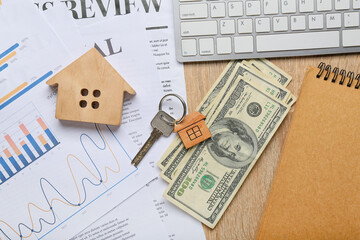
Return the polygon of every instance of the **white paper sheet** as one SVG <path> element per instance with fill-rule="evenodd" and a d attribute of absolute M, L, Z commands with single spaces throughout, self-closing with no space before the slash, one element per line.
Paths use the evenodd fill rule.
<path fill-rule="evenodd" d="M 135 194 L 123 202 L 113 210 L 97 221 L 92 224 L 79 234 L 70 240 L 81 240 L 98 239 L 115 240 L 119 239 L 136 240 L 147 240 L 151 239 L 162 240 L 169 240 L 167 231 L 164 226 L 162 221 L 159 217 L 158 213 L 154 207 L 152 202 L 147 193 L 147 187 L 144 187 Z"/>
<path fill-rule="evenodd" d="M 127 6 L 122 5 L 117 8 L 110 3 L 106 16 L 103 15 L 98 4 L 91 4 L 87 5 L 93 12 L 95 18 L 83 18 L 79 17 L 78 22 L 83 26 L 95 21 L 103 21 L 107 18 L 118 18 L 123 20 L 124 16 L 115 14 L 123 9 L 129 9 L 128 15 L 135 15 L 136 13 L 146 19 L 145 31 L 149 40 L 148 44 L 153 54 L 157 71 L 159 75 L 162 90 L 164 95 L 168 93 L 177 93 L 186 100 L 186 92 L 183 65 L 177 62 L 175 56 L 175 49 L 172 8 L 172 1 L 150 1 L 150 7 L 148 8 L 138 1 L 134 1 L 134 5 Z M 148 194 L 152 200 L 165 226 L 169 239 L 205 239 L 201 224 L 163 199 L 162 194 L 166 187 L 166 183 L 161 180 L 156 180 L 149 187 L 134 195 L 133 198 L 150 198 L 144 196 L 144 191 Z M 175 134 L 167 138 L 162 137 L 155 143 L 148 153 L 140 167 L 144 164 L 148 164 L 155 169 L 158 158 L 175 136 Z M 150 126 L 145 126 L 144 128 L 127 130 L 135 143 L 140 147 L 146 139 L 147 135 L 142 133 L 148 133 L 152 130 Z M 182 107 L 178 100 L 173 98 L 171 102 L 165 102 L 164 106 L 164 110 L 176 117 L 181 116 L 182 111 Z M 71 10 L 73 14 L 78 13 L 77 16 L 81 16 L 80 14 L 84 8 L 79 4 L 73 4 L 74 8 Z M 189 231 L 182 231 L 178 224 L 181 221 Z M 118 210 L 114 210 L 114 213 L 110 213 L 107 219 L 115 218 Z M 142 20 L 139 16 L 137 21 Z M 119 205 L 119 209 L 123 207 Z"/>
<path fill-rule="evenodd" d="M 120 18 L 113 18 L 105 19 L 77 27 L 73 26 L 61 8 L 63 5 L 57 2 L 54 7 L 44 11 L 44 15 L 49 19 L 60 36 L 64 36 L 65 39 L 69 39 L 69 35 L 75 36 L 72 45 L 79 45 L 75 41 L 79 31 L 81 39 L 86 40 L 87 48 L 96 45 L 98 49 L 106 55 L 106 59 L 114 66 L 133 87 L 137 92 L 136 98 L 131 98 L 124 102 L 122 126 L 139 148 L 141 147 L 149 136 L 152 130 L 150 122 L 158 110 L 158 104 L 163 94 L 161 81 L 157 76 L 159 72 L 155 70 L 155 64 L 151 55 L 151 51 L 148 46 L 147 38 L 145 30 L 144 16 L 140 15 L 127 15 Z M 161 137 L 153 146 L 143 160 L 142 165 L 149 165 L 156 170 L 156 162 L 162 153 L 175 136 L 175 134 L 169 137 Z M 182 115 L 183 107 L 178 99 L 168 98 L 175 101 L 165 101 L 163 109 L 178 118 Z M 67 23 L 67 29 L 61 27 L 61 22 Z M 159 174 L 153 170 L 154 177 Z M 54 10 L 59 11 L 54 14 Z M 121 46 L 122 52 L 119 52 Z"/>
<path fill-rule="evenodd" d="M 157 211 L 159 216 L 162 220 L 167 231 L 168 232 L 169 240 L 185 240 L 190 239 L 203 240 L 207 240 L 203 230 L 202 224 L 198 221 L 163 198 L 162 195 L 167 187 L 167 183 L 161 179 L 158 178 L 153 181 L 147 185 L 147 191 L 149 195 L 152 200 L 153 204 Z"/>
<path fill-rule="evenodd" d="M 100 234 L 108 240 L 117 240 L 119 234 L 113 235 L 118 232 L 127 233 L 128 239 L 145 240 L 151 239 L 162 240 L 186 240 L 190 239 L 205 240 L 205 235 L 201 223 L 174 206 L 161 197 L 162 194 L 165 189 L 167 184 L 160 179 L 156 178 L 132 196 L 126 200 L 117 207 L 83 231 L 71 240 L 101 239 Z M 101 231 L 101 233 L 95 234 L 93 233 Z M 122 220 L 124 224 L 119 224 Z"/>
<path fill-rule="evenodd" d="M 88 48 L 95 47 L 101 52 L 112 65 L 132 87 L 136 92 L 135 96 L 125 100 L 123 110 L 122 126 L 127 129 L 136 129 L 150 123 L 157 110 L 158 105 L 152 101 L 155 99 L 160 99 L 162 93 L 160 87 L 160 83 L 158 79 L 158 74 L 155 70 L 153 63 L 153 59 L 149 50 L 143 40 L 147 36 L 141 30 L 143 25 L 141 21 L 137 21 L 136 17 L 132 15 L 128 15 L 121 18 L 113 18 L 97 23 L 85 25 L 79 28 L 80 33 L 84 40 Z"/>
<path fill-rule="evenodd" d="M 24 9 L 15 7 L 18 5 L 11 1 L 5 1 L 0 8 L 1 14 L 0 18 L 1 36 L 0 60 L 2 64 L 0 64 L 0 98 L 3 98 L 0 103 L 3 103 L 7 94 L 15 88 L 23 84 L 26 80 L 29 86 L 36 78 L 35 74 L 48 70 L 48 63 L 40 60 L 46 57 L 53 56 L 58 53 L 56 49 L 56 45 L 61 43 L 53 32 L 47 32 L 37 26 L 44 25 L 44 20 L 30 3 L 25 3 Z M 67 50 L 60 52 L 58 58 L 62 59 L 67 58 Z M 27 62 L 29 58 L 38 63 L 29 66 Z M 24 17 L 31 17 L 30 21 L 24 21 Z M 18 16 L 25 15 L 19 19 Z M 11 8 L 11 12 L 6 10 Z M 55 68 L 59 66 L 51 66 Z M 45 25 L 48 29 L 50 27 Z"/>
<path fill-rule="evenodd" d="M 205 239 L 201 224 L 165 201 L 161 196 L 166 184 L 157 179 L 117 208 L 99 221 L 102 225 L 89 229 L 87 233 L 82 236 L 92 240 L 103 235 L 97 232 L 98 227 L 109 234 L 104 237 L 117 233 L 116 239 L 120 235 L 128 239 L 154 239 L 150 233 L 155 234 L 156 239 L 180 239 Z M 171 1 L 159 1 L 155 0 L 148 3 L 134 0 L 134 4 L 126 5 L 127 1 L 120 1 L 118 6 L 110 0 L 108 5 L 100 5 L 106 1 L 96 1 L 93 7 L 91 1 L 84 1 L 61 1 L 70 9 L 69 13 L 84 27 L 94 22 L 102 21 L 106 18 L 115 16 L 121 18 L 132 13 L 140 13 L 141 17 L 152 16 L 146 21 L 148 29 L 140 34 L 147 34 L 148 38 L 141 38 L 150 40 L 143 41 L 153 53 L 156 64 L 154 64 L 160 77 L 156 82 L 162 84 L 159 88 L 164 93 L 176 92 L 186 99 L 185 86 L 182 64 L 178 64 L 175 59 L 172 24 Z M 44 237 L 52 239 L 60 233 L 68 234 L 75 231 L 79 232 L 84 224 L 78 224 L 76 215 L 84 215 L 88 218 L 84 222 L 97 220 L 98 215 L 106 212 L 102 205 L 115 204 L 112 200 L 105 199 L 120 194 L 109 191 L 99 199 L 97 204 L 91 204 L 61 225 L 51 235 Z M 140 167 L 149 173 L 157 172 L 155 163 L 175 135 L 168 138 L 161 138 L 149 152 Z M 68 47 L 71 40 L 70 28 L 64 28 L 56 19 L 62 16 L 58 10 L 49 20 L 58 35 Z M 144 126 L 126 130 L 138 145 L 142 145 L 143 141 L 148 137 L 146 133 L 151 131 L 151 126 Z M 182 107 L 178 102 L 165 104 L 165 110 L 178 117 Z M 143 204 L 143 209 L 137 208 L 143 215 L 141 219 L 132 211 L 136 202 L 144 202 L 145 198 L 150 200 Z M 117 135 L 123 136 L 121 128 L 105 129 L 108 137 L 112 137 L 111 131 Z M 95 138 L 99 136 L 91 126 L 87 126 L 88 135 Z M 38 4 L 41 9 L 51 7 L 54 3 L 46 1 Z M 137 170 L 126 178 L 141 178 Z M 55 133 L 57 129 L 49 119 L 45 119 Z M 50 91 L 47 99 L 54 102 L 54 93 Z M 159 27 L 159 23 L 169 23 L 167 28 Z M 138 231 L 138 226 L 133 224 L 143 223 L 141 229 L 147 231 Z M 159 99 L 151 99 L 156 109 Z M 179 228 L 179 221 L 188 230 L 183 232 L 183 228 Z M 126 188 L 121 197 L 117 199 L 118 203 L 126 194 Z M 79 49 L 73 45 L 72 53 Z M 152 220 L 152 224 L 146 224 L 148 218 Z M 163 229 L 159 224 L 160 219 L 163 224 Z M 132 21 L 123 21 L 130 25 Z M 95 15 L 91 18 L 93 9 Z M 131 189 L 135 191 L 137 185 L 135 187 Z M 72 125 L 67 126 L 74 129 Z M 86 19 L 87 15 L 91 19 Z M 112 143 L 117 142 L 113 139 Z M 156 113 L 157 109 L 152 111 Z M 136 200 L 128 201 L 136 198 Z"/>
<path fill-rule="evenodd" d="M 68 10 L 66 6 L 60 2 L 53 3 L 56 7 L 49 8 L 47 11 L 40 11 L 43 15 L 45 19 L 52 28 L 55 33 L 58 37 L 63 43 L 68 50 L 69 54 L 75 59 L 84 54 L 88 49 L 85 44 L 85 42 L 78 29 L 75 20 L 68 14 Z"/>
<path fill-rule="evenodd" d="M 98 239 L 96 238 L 118 239 L 120 235 L 124 238 L 133 239 L 181 240 L 182 239 L 206 239 L 200 223 L 166 201 L 162 198 L 162 194 L 167 185 L 161 180 L 156 179 L 123 203 L 75 237 L 71 240 Z M 116 26 L 121 29 L 124 22 L 130 22 L 134 21 L 134 17 L 127 16 L 121 19 L 112 18 L 95 24 L 89 24 L 80 28 L 83 36 L 91 44 L 94 42 L 90 39 L 95 39 L 114 38 L 123 39 L 123 34 L 112 33 L 110 26 Z M 158 171 L 156 167 L 156 158 L 166 145 L 175 135 L 169 138 L 161 138 L 153 147 L 148 154 L 148 158 L 141 165 L 148 164 L 154 168 L 154 172 L 158 175 Z M 140 147 L 142 144 L 141 139 L 144 133 L 150 132 L 152 127 L 148 126 L 144 128 L 127 128 L 124 130 L 135 129 L 129 134 Z M 171 103 L 167 102 L 164 103 L 164 108 L 176 116 L 181 116 L 182 112 L 182 106 L 178 100 L 174 99 Z M 114 58 L 112 62 L 110 57 L 106 58 L 115 66 L 121 65 L 121 58 Z M 135 40 L 126 40 L 131 42 L 136 46 L 141 45 L 143 42 L 138 42 Z M 131 59 L 140 48 L 132 50 L 129 57 Z M 135 23 L 130 27 L 137 30 L 139 23 Z M 136 34 L 138 39 L 144 39 L 141 32 Z M 151 105 L 158 107 L 155 101 L 151 101 Z M 143 49 L 139 52 L 145 53 L 148 49 Z M 149 89 L 154 86 L 149 86 L 144 89 Z M 142 59 L 151 62 L 151 60 L 144 58 Z M 179 222 L 183 224 L 179 229 Z M 184 227 L 190 231 L 183 231 Z M 128 32 L 128 30 L 124 30 L 121 32 Z M 149 81 L 152 85 L 154 81 Z"/>
<path fill-rule="evenodd" d="M 152 13 L 160 13 L 162 10 L 162 4 L 167 1 L 161 0 L 131 0 L 133 1 L 125 0 L 112 0 L 108 1 L 104 0 L 99 0 L 95 1 L 91 0 L 69 0 L 65 1 L 61 0 L 31 0 L 36 4 L 39 9 L 44 11 L 53 7 L 54 7 L 54 3 L 60 2 L 68 7 L 69 13 L 77 21 L 79 25 L 85 25 L 104 20 L 105 19 L 115 17 L 119 17 L 136 14 L 144 15 Z"/>
<path fill-rule="evenodd" d="M 158 2 L 158 11 L 149 11 L 149 13 L 144 15 L 146 19 L 146 31 L 149 38 L 149 42 L 156 64 L 157 69 L 159 73 L 162 84 L 163 93 L 176 93 L 181 96 L 186 100 L 186 90 L 184 73 L 183 64 L 177 62 L 175 54 L 174 26 L 173 21 L 173 16 L 172 1 L 155 1 L 152 1 L 155 9 L 156 2 Z"/>
<path fill-rule="evenodd" d="M 183 65 L 176 61 L 175 52 L 175 48 L 172 7 L 172 1 L 156 0 L 134 0 L 130 1 L 120 0 L 100 0 L 96 1 L 84 0 L 53 1 L 45 0 L 31 0 L 37 5 L 39 9 L 44 11 L 59 6 L 55 3 L 60 3 L 68 9 L 68 13 L 81 28 L 87 25 L 104 21 L 108 19 L 115 18 L 129 25 L 140 25 L 135 22 L 140 22 L 144 25 L 141 30 L 136 28 L 131 32 L 140 36 L 145 33 L 148 36 L 140 39 L 150 50 L 153 54 L 155 68 L 158 73 L 158 80 L 150 82 L 154 85 L 160 84 L 161 96 L 170 93 L 175 93 L 179 95 L 186 101 L 186 90 Z M 135 140 L 141 146 L 149 135 L 151 129 L 145 122 L 142 133 L 135 128 L 131 129 L 132 136 L 138 136 Z M 176 102 L 163 109 L 176 118 L 181 117 L 175 112 L 179 110 Z M 159 149 L 159 152 L 163 152 L 172 140 L 169 139 L 165 141 L 161 140 L 163 148 Z M 108 34 L 116 35 L 117 31 L 115 27 L 111 25 L 107 29 L 112 30 Z M 127 19 L 128 15 L 135 16 L 134 20 L 128 21 Z M 157 104 L 158 98 L 152 100 L 153 104 Z M 155 111 L 151 117 L 157 113 Z"/>
<path fill-rule="evenodd" d="M 1 31 L 8 37 L 0 39 L 0 49 L 8 49 L 12 46 L 16 46 L 13 51 L 25 51 L 20 54 L 16 54 L 11 63 L 2 73 L 1 77 L 9 82 L 19 79 L 27 84 L 24 88 L 0 104 L 0 207 L 0 239 L 64 239 L 71 237 L 117 205 L 153 178 L 150 167 L 144 166 L 140 169 L 135 168 L 129 163 L 137 150 L 123 129 L 119 128 L 61 121 L 54 118 L 56 94 L 45 82 L 73 60 L 67 53 L 66 49 L 47 24 L 42 20 L 37 10 L 24 2 L 7 2 L 0 6 L 0 21 Z M 34 33 L 32 27 L 38 29 Z"/>

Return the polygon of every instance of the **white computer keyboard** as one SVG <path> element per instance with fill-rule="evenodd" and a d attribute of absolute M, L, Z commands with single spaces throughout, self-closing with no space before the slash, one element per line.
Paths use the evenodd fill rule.
<path fill-rule="evenodd" d="M 181 62 L 260 58 L 330 54 L 360 52 L 360 0 L 173 0 L 177 59 Z"/>

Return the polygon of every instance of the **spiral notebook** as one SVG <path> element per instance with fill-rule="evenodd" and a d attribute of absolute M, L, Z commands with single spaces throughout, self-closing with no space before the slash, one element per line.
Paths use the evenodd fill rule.
<path fill-rule="evenodd" d="M 360 74 L 356 75 L 352 72 L 347 72 L 322 63 L 316 68 L 309 68 L 305 77 L 287 137 L 284 144 L 281 157 L 257 236 L 257 240 L 310 239 L 360 239 L 360 98 Z"/>

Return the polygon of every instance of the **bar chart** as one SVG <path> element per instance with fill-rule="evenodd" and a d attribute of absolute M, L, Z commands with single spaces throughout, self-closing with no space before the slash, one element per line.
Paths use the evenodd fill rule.
<path fill-rule="evenodd" d="M 59 145 L 59 142 L 54 135 L 36 109 L 31 104 L 29 108 L 24 109 L 24 112 L 20 112 L 15 114 L 11 125 L 6 126 L 5 129 L 0 129 L 3 137 L 0 137 L 0 185 L 4 184 L 4 183 L 31 164 L 46 154 L 58 145 Z"/>
<path fill-rule="evenodd" d="M 39 72 L 38 75 L 33 76 L 32 74 L 25 76 L 19 73 L 22 68 L 27 66 L 23 66 L 22 60 L 33 56 L 36 52 L 38 40 L 34 38 L 30 37 L 26 37 L 10 44 L 4 49 L 0 49 L 0 74 L 2 74 L 2 78 L 0 82 L 0 110 L 1 110 L 30 90 L 39 84 L 43 81 L 49 78 L 53 73 L 52 71 L 44 72 Z"/>
<path fill-rule="evenodd" d="M 15 49 L 19 47 L 19 43 L 16 43 L 2 53 L 0 53 L 0 72 L 4 70 L 8 67 L 8 65 L 7 61 L 16 55 L 16 53 Z"/>

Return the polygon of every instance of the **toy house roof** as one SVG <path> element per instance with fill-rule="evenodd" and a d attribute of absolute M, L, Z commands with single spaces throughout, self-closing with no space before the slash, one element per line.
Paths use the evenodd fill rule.
<path fill-rule="evenodd" d="M 88 85 L 94 83 L 98 84 L 104 83 L 108 81 L 118 81 L 125 84 L 123 90 L 127 92 L 132 95 L 136 93 L 126 82 L 121 76 L 101 54 L 94 48 L 92 48 L 87 52 L 72 63 L 53 77 L 46 82 L 49 85 L 56 85 L 64 83 L 72 83 L 75 81 L 80 84 L 84 84 Z"/>
<path fill-rule="evenodd" d="M 176 132 L 180 131 L 185 128 L 195 123 L 205 119 L 206 117 L 200 113 L 198 112 L 193 112 L 185 116 L 184 120 L 179 124 L 175 124 L 174 128 L 174 132 Z"/>

